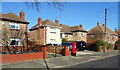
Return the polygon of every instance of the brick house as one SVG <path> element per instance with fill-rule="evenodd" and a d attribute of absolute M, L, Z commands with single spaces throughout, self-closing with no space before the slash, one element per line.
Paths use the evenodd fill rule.
<path fill-rule="evenodd" d="M 82 25 L 76 26 L 71 27 L 66 25 L 60 24 L 62 28 L 61 31 L 61 38 L 64 38 L 68 40 L 69 41 L 85 41 L 86 43 L 87 31 L 83 29 Z"/>
<path fill-rule="evenodd" d="M 42 21 L 42 18 L 38 18 L 38 24 L 37 24 L 28 30 L 30 30 L 30 39 L 31 41 L 35 41 L 36 43 L 36 44 L 40 45 L 44 45 L 49 43 L 54 44 L 61 44 L 60 33 L 61 27 L 59 23 L 59 20 L 55 20 L 55 22 L 50 21 L 49 19 Z"/>
<path fill-rule="evenodd" d="M 15 46 L 14 48 L 20 47 L 21 46 L 25 46 L 23 47 L 27 48 L 27 40 L 28 42 L 27 38 L 28 40 L 27 35 L 28 35 L 27 32 L 28 34 L 27 29 L 27 25 L 30 23 L 26 21 L 25 18 L 25 13 L 24 12 L 20 12 L 20 16 L 17 15 L 11 12 L 7 14 L 0 13 L 0 46 L 1 46 L 3 51 L 5 52 L 6 51 L 7 53 L 9 47 L 9 51 L 13 51 L 12 50 L 13 47 L 12 48 L 9 46 Z M 4 46 L 8 46 L 7 48 Z"/>
<path fill-rule="evenodd" d="M 95 43 L 95 41 L 99 39 L 100 40 L 101 40 L 105 41 L 105 37 L 107 42 L 108 40 L 108 43 L 110 43 L 114 44 L 118 39 L 118 34 L 114 32 L 108 28 L 106 26 L 106 37 L 105 34 L 105 28 L 104 24 L 102 25 L 99 24 L 101 23 L 97 23 L 97 26 L 96 26 L 90 30 L 88 31 L 87 38 L 87 43 Z"/>

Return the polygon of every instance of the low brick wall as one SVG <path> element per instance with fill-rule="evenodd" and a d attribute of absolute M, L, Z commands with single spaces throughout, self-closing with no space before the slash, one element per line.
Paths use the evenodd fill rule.
<path fill-rule="evenodd" d="M 25 61 L 34 60 L 39 59 L 43 59 L 43 53 L 42 52 L 39 52 L 35 53 L 28 53 L 22 54 L 18 54 L 4 55 L 0 55 L 1 58 L 2 56 L 2 64 L 13 63 Z"/>

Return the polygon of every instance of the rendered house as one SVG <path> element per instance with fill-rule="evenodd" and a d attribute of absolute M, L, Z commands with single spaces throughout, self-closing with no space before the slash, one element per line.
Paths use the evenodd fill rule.
<path fill-rule="evenodd" d="M 96 26 L 90 30 L 88 31 L 87 38 L 87 43 L 95 43 L 95 41 L 99 39 L 100 40 L 101 40 L 105 41 L 105 37 L 106 38 L 106 42 L 107 40 L 109 44 L 110 43 L 114 44 L 118 39 L 118 34 L 114 32 L 108 28 L 106 28 L 106 37 L 105 35 L 105 28 L 104 23 L 101 27 L 100 23 L 97 23 L 97 26 Z"/>
<path fill-rule="evenodd" d="M 82 25 L 72 27 L 65 25 L 61 24 L 62 29 L 61 30 L 61 38 L 65 38 L 69 41 L 85 41 L 86 43 L 87 31 L 83 29 Z"/>
<path fill-rule="evenodd" d="M 60 33 L 61 27 L 58 20 L 55 20 L 55 23 L 49 20 L 49 19 L 42 21 L 42 18 L 38 18 L 38 24 L 37 24 L 28 30 L 30 30 L 30 39 L 31 41 L 35 41 L 36 43 L 36 44 L 41 45 L 50 44 L 48 43 L 55 44 L 61 44 Z"/>
<path fill-rule="evenodd" d="M 11 13 L 5 14 L 0 13 L 0 46 L 3 46 L 2 50 L 5 51 L 3 50 L 7 50 L 6 47 L 7 45 L 9 49 L 10 48 L 12 48 L 9 46 L 17 46 L 14 48 L 22 46 L 27 47 L 27 40 L 28 42 L 27 37 L 28 33 L 27 35 L 28 31 L 27 33 L 27 25 L 30 23 L 26 21 L 25 18 L 25 13 L 24 12 L 20 12 L 20 16 L 19 16 L 15 14 L 10 12 Z"/>

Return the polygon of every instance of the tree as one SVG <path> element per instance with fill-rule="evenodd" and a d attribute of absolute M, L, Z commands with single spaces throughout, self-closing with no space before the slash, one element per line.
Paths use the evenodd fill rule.
<path fill-rule="evenodd" d="M 26 43 L 25 40 L 26 42 L 25 37 L 25 29 L 24 31 L 21 27 L 19 30 L 10 30 L 11 35 L 10 33 L 11 37 L 11 38 L 15 39 L 16 38 L 20 39 L 20 46 L 22 46 L 21 49 L 21 53 L 22 51 L 22 47 L 23 49 Z M 17 46 L 16 48 L 14 45 L 12 46 L 14 49 L 14 53 L 18 52 Z M 27 49 L 28 49 L 28 48 L 27 47 Z"/>
<path fill-rule="evenodd" d="M 20 40 L 20 46 L 24 46 L 26 44 L 25 39 L 25 30 L 21 29 L 23 28 L 16 30 L 17 29 L 13 30 L 9 30 L 9 26 L 8 28 L 7 24 L 4 24 L 0 30 L 0 40 L 1 38 L 0 43 L 3 47 L 3 50 L 6 49 L 7 49 L 10 54 L 11 52 L 11 51 L 15 53 L 18 52 L 17 46 L 16 48 L 15 46 L 11 44 L 10 39 L 11 38 L 16 39 L 14 38 L 19 38 Z M 9 46 L 12 45 L 12 51 Z M 15 41 L 12 41 L 12 43 L 15 43 Z M 2 52 L 3 52 L 4 51 L 2 51 Z M 22 52 L 22 51 L 21 50 L 21 52 Z"/>
<path fill-rule="evenodd" d="M 5 25 L 3 25 L 0 30 L 0 40 L 1 38 L 0 45 L 1 43 L 3 50 L 2 48 L 2 53 L 4 49 L 7 48 L 8 52 L 11 53 L 9 47 L 8 48 L 9 42 L 10 35 L 9 37 L 10 32 L 9 31 Z"/>
<path fill-rule="evenodd" d="M 34 0 L 28 1 L 26 0 L 25 4 L 27 7 L 36 8 L 38 12 L 39 11 L 40 11 L 41 6 L 42 8 L 42 3 L 38 1 L 42 1 L 40 0 Z M 45 0 L 48 6 L 49 5 L 51 8 L 52 6 L 60 10 L 62 10 L 62 7 L 64 7 L 64 3 L 66 2 L 60 2 L 60 0 L 51 0 L 53 1 L 49 0 Z"/>

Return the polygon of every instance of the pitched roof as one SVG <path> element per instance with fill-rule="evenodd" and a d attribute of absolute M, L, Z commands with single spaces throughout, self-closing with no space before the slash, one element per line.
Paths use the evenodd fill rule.
<path fill-rule="evenodd" d="M 43 20 L 42 25 L 48 25 L 60 27 L 60 24 L 55 23 L 48 19 L 44 21 Z"/>
<path fill-rule="evenodd" d="M 15 21 L 23 22 L 24 23 L 29 23 L 27 21 L 21 18 L 17 15 L 11 12 L 7 14 L 0 13 L 0 19 L 5 19 Z"/>
<path fill-rule="evenodd" d="M 61 32 L 70 33 L 73 31 L 81 31 L 88 32 L 82 28 L 78 26 L 70 27 L 71 26 L 61 24 L 62 27 Z"/>
<path fill-rule="evenodd" d="M 73 31 L 81 31 L 88 32 L 81 27 L 79 26 L 73 26 L 75 27 L 70 27 L 70 30 Z"/>
<path fill-rule="evenodd" d="M 102 26 L 98 25 L 96 26 L 90 30 L 89 29 L 88 34 L 99 33 L 105 33 L 105 26 Z M 117 34 L 111 30 L 110 29 L 106 27 L 106 33 L 108 33 Z"/>
<path fill-rule="evenodd" d="M 70 33 L 71 33 L 70 26 L 62 24 L 60 24 L 62 28 L 61 31 L 61 32 Z"/>
<path fill-rule="evenodd" d="M 30 28 L 30 30 L 36 28 L 40 26 L 52 26 L 61 27 L 60 24 L 55 23 L 48 19 L 43 21 L 42 20 L 42 25 L 37 24 Z"/>

